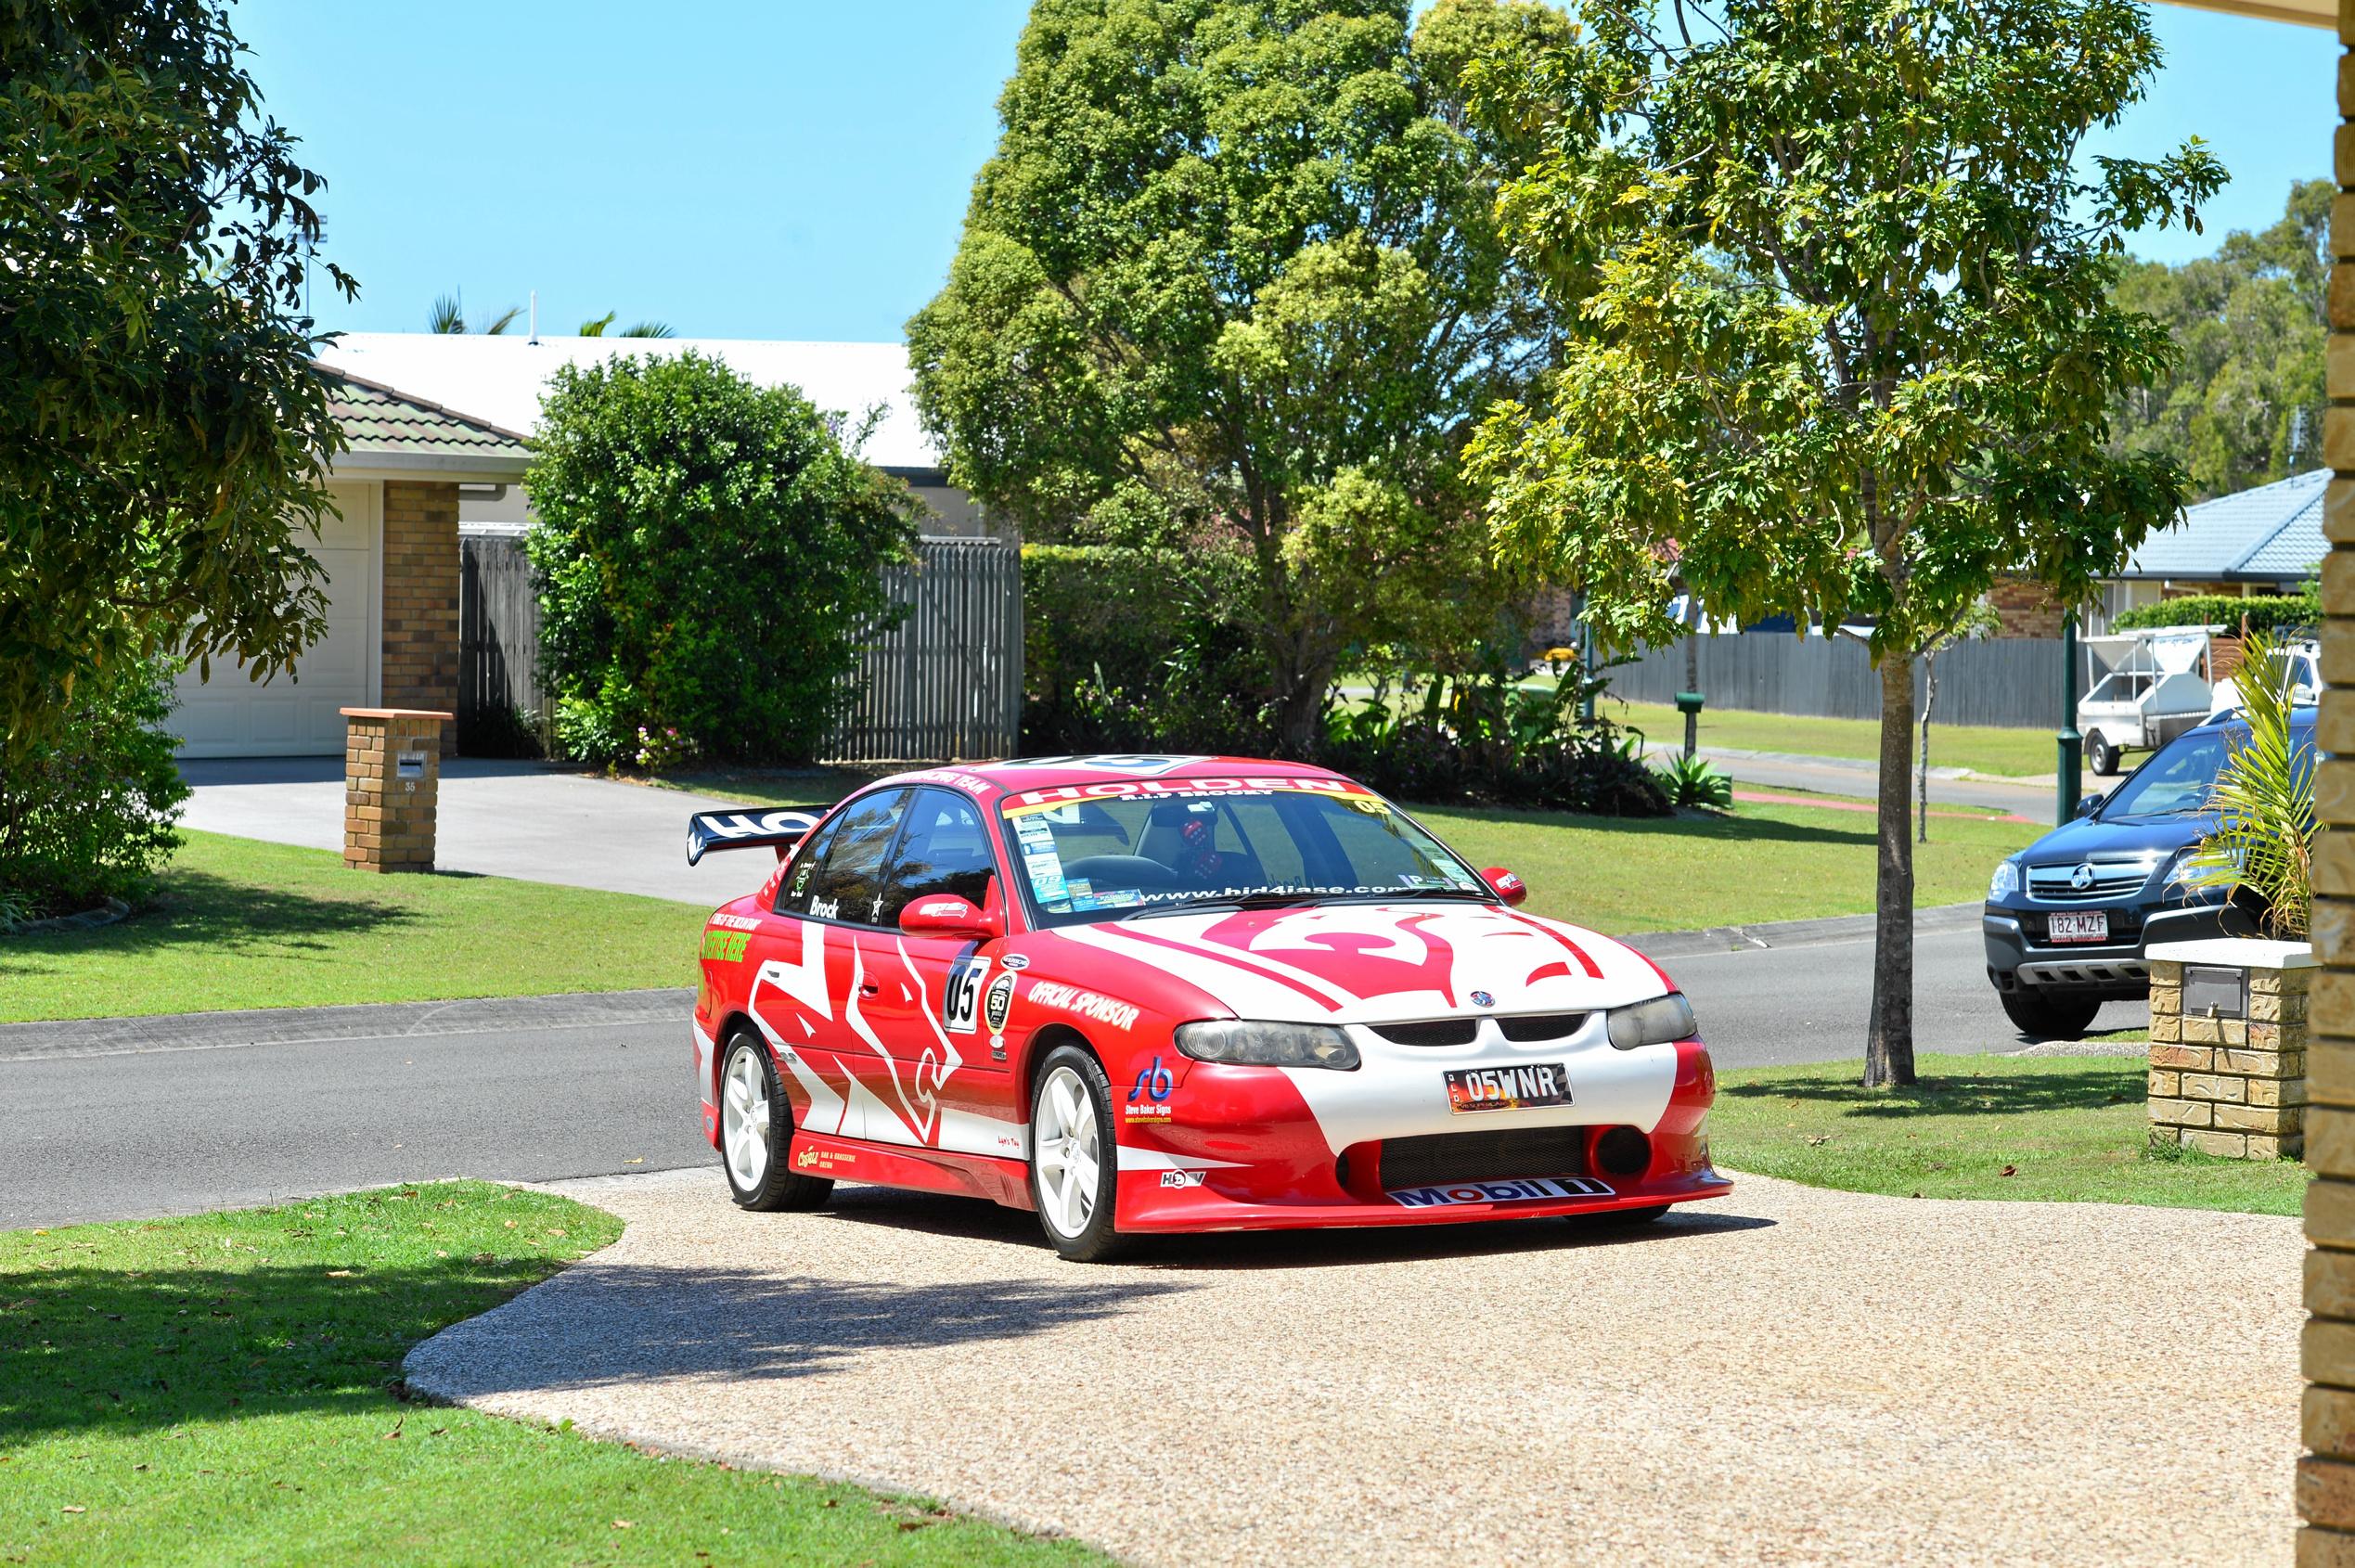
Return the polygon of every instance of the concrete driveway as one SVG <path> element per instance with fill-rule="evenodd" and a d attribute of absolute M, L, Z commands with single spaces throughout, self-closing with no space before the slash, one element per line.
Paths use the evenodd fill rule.
<path fill-rule="evenodd" d="M 743 803 L 599 778 L 530 763 L 445 758 L 438 792 L 438 868 L 652 895 L 712 906 L 757 886 L 774 861 L 762 852 L 715 855 L 690 868 L 685 859 L 686 823 L 689 813 Z M 337 852 L 342 848 L 343 778 L 341 758 L 187 761 L 181 770 L 194 790 L 183 820 L 187 828 Z M 813 779 L 813 799 L 834 799 L 840 785 Z"/>
<path fill-rule="evenodd" d="M 560 1187 L 629 1221 L 616 1246 L 410 1354 L 411 1386 L 487 1409 L 743 1464 L 846 1476 L 1092 1541 L 1139 1563 L 2285 1563 L 2299 1403 L 2297 1220 L 2165 1209 L 1883 1199 L 1741 1177 L 1732 1197 L 1631 1233 L 1565 1221 L 1449 1230 L 1187 1238 L 1121 1267 L 1062 1265 L 1040 1243 L 1032 1216 L 961 1201 L 846 1188 L 819 1214 L 744 1215 L 710 1168 Z"/>

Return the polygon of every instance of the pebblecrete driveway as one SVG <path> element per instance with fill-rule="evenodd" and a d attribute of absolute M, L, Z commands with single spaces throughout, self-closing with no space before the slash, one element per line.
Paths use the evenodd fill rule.
<path fill-rule="evenodd" d="M 2298 1222 L 2284 1218 L 2116 1206 L 1914 1201 L 1838 1193 L 1745 1176 L 1731 1197 L 1632 1233 L 1550 1221 L 1467 1230 L 1187 1238 L 1121 1267 L 1062 1265 L 1038 1241 L 1031 1216 L 956 1201 L 845 1187 L 816 1215 L 741 1215 L 709 1168 L 560 1186 L 629 1221 L 614 1247 L 411 1353 L 411 1386 L 499 1412 L 749 1465 L 843 1476 L 1087 1539 L 1139 1563 L 2286 1562 L 2297 1437 Z"/>

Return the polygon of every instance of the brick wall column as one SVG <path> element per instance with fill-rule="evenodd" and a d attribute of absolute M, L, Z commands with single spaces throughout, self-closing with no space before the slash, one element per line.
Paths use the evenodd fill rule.
<path fill-rule="evenodd" d="M 341 710 L 347 722 L 344 861 L 349 868 L 381 872 L 431 872 L 434 864 L 441 741 L 454 715 L 447 711 L 347 708 Z"/>
<path fill-rule="evenodd" d="M 2310 1315 L 2300 1358 L 2307 1382 L 2297 1498 L 2304 1520 L 2296 1555 L 2303 1568 L 2355 1568 L 2355 123 L 2342 123 L 2336 134 L 2334 165 L 2339 194 L 2331 217 L 2333 267 L 2328 285 L 2327 408 L 2323 458 L 2334 473 L 2326 493 L 2324 530 L 2333 548 L 2323 566 L 2323 668 L 2326 685 L 2318 733 L 2317 814 L 2329 829 L 2320 842 L 2314 874 L 2313 949 L 2323 967 L 2310 994 L 2306 1161 L 2312 1173 L 2305 1205 L 2306 1235 L 2314 1247 L 2306 1259 L 2304 1300 Z M 2355 53 L 2343 53 L 2336 82 L 2342 122 L 2355 122 Z M 2355 0 L 2338 0 L 2341 45 L 2355 45 Z"/>
<path fill-rule="evenodd" d="M 394 481 L 384 483 L 380 701 L 388 706 L 440 711 L 457 707 L 459 672 L 460 546 L 458 537 L 458 487 L 455 482 Z M 456 727 L 444 726 L 439 742 L 445 755 L 456 749 Z"/>

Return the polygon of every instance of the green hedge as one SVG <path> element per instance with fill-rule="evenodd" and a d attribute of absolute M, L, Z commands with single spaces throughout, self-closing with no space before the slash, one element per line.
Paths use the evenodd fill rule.
<path fill-rule="evenodd" d="M 2322 613 L 2316 593 L 2311 587 L 2300 594 L 2247 598 L 2220 595 L 2187 596 L 2131 609 L 2116 617 L 2112 626 L 2120 631 L 2168 626 L 2218 624 L 2236 634 L 2245 617 L 2251 631 L 2269 632 L 2299 631 L 2317 624 Z"/>

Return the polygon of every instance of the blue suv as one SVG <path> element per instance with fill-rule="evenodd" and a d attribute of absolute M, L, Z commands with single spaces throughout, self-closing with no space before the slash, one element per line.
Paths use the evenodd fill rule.
<path fill-rule="evenodd" d="M 2210 720 L 2168 742 L 2108 794 L 2087 798 L 2077 816 L 1996 867 L 1982 919 L 1988 971 L 2008 1018 L 2027 1035 L 2040 1038 L 2079 1038 L 2106 999 L 2143 999 L 2149 992 L 2144 950 L 2150 943 L 2257 933 L 2253 912 L 2216 890 L 2188 887 L 2179 880 L 2182 860 L 2217 821 L 2207 803 L 2232 745 L 2246 729 L 2230 713 Z M 2292 714 L 2293 744 L 2311 762 L 2315 712 L 2309 707 Z"/>

